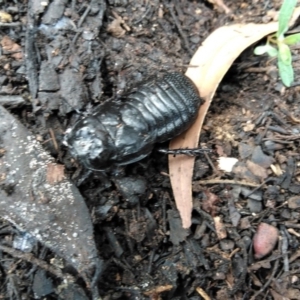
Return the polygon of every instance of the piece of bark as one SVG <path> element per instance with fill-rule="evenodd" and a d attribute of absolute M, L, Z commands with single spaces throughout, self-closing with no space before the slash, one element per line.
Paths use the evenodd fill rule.
<path fill-rule="evenodd" d="M 94 241 L 92 223 L 88 209 L 82 197 L 76 187 L 68 180 L 62 176 L 55 176 L 56 180 L 49 180 L 49 172 L 52 173 L 55 165 L 54 160 L 41 146 L 30 132 L 13 116 L 0 105 L 0 149 L 3 149 L 0 159 L 0 216 L 11 222 L 18 228 L 29 233 L 42 243 L 71 264 L 80 272 L 85 272 L 98 265 L 99 261 Z"/>

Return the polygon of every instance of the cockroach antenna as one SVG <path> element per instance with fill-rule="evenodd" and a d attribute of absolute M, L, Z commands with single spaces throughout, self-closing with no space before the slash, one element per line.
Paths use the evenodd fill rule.
<path fill-rule="evenodd" d="M 174 157 L 178 155 L 182 155 L 191 156 L 191 157 L 203 155 L 203 153 L 211 153 L 212 151 L 212 149 L 206 148 L 188 148 L 184 149 L 181 148 L 177 149 L 158 149 L 157 151 L 164 154 L 173 155 Z"/>

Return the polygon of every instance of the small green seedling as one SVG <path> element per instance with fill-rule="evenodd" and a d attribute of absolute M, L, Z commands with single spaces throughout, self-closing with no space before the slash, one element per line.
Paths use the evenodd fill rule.
<path fill-rule="evenodd" d="M 278 61 L 278 68 L 280 77 L 282 81 L 285 86 L 290 87 L 294 80 L 294 71 L 292 65 L 292 56 L 291 51 L 289 46 L 300 42 L 300 33 L 293 34 L 286 37 L 284 35 L 288 30 L 289 22 L 291 18 L 297 3 L 297 0 L 284 0 L 279 12 L 279 17 L 278 24 L 279 22 L 278 30 L 275 34 L 268 36 L 267 39 L 266 45 L 256 47 L 253 54 L 260 55 L 267 53 L 271 57 L 277 57 Z"/>

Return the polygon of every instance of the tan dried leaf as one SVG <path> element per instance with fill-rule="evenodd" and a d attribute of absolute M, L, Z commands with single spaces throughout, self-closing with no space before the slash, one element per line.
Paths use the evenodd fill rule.
<path fill-rule="evenodd" d="M 221 219 L 221 217 L 217 216 L 215 217 L 214 218 L 214 222 L 216 230 L 216 234 L 217 234 L 219 240 L 221 240 L 227 237 L 227 232 L 225 227 Z"/>
<path fill-rule="evenodd" d="M 0 22 L 5 23 L 11 23 L 12 21 L 12 16 L 4 11 L 2 10 L 0 10 Z"/>
<path fill-rule="evenodd" d="M 4 51 L 11 52 L 12 52 L 11 56 L 17 60 L 21 60 L 23 57 L 22 50 L 21 46 L 20 46 L 16 43 L 8 36 L 4 36 L 1 41 L 1 45 Z"/>
<path fill-rule="evenodd" d="M 268 176 L 267 170 L 263 167 L 249 160 L 247 160 L 246 164 L 248 169 L 250 170 L 252 174 L 253 174 L 262 180 L 266 179 Z"/>
<path fill-rule="evenodd" d="M 273 22 L 268 24 L 238 24 L 222 27 L 213 32 L 203 43 L 198 49 L 191 60 L 186 75 L 194 82 L 198 89 L 201 96 L 206 102 L 200 107 L 197 119 L 193 125 L 184 133 L 174 139 L 170 143 L 170 149 L 187 148 L 193 148 L 197 147 L 203 122 L 218 85 L 236 58 L 249 46 L 277 30 L 278 26 L 278 22 Z M 181 215 L 183 227 L 188 229 L 191 224 L 191 214 L 193 205 L 192 198 L 192 176 L 195 157 L 182 156 L 169 156 L 169 170 L 172 187 L 177 207 Z M 300 8 L 296 8 L 290 25 L 296 20 L 300 13 Z"/>

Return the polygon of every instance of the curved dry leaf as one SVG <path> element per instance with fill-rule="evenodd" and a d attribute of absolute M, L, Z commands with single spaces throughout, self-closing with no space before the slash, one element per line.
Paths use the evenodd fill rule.
<path fill-rule="evenodd" d="M 278 22 L 274 22 L 267 24 L 238 24 L 222 27 L 213 32 L 203 43 L 194 55 L 190 63 L 191 67 L 187 70 L 186 75 L 193 80 L 199 90 L 201 97 L 206 101 L 200 108 L 197 120 L 187 131 L 170 142 L 170 149 L 187 148 L 194 148 L 198 146 L 198 142 L 203 122 L 215 92 L 220 82 L 234 61 L 247 47 L 268 35 L 276 31 L 278 27 Z M 169 169 L 172 187 L 177 207 L 181 215 L 183 228 L 188 228 L 191 224 L 192 200 L 192 191 L 191 186 L 194 162 L 195 158 L 181 155 L 174 157 L 169 155 Z M 297 19 L 300 13 L 300 8 L 297 8 L 293 17 L 293 22 Z"/>

